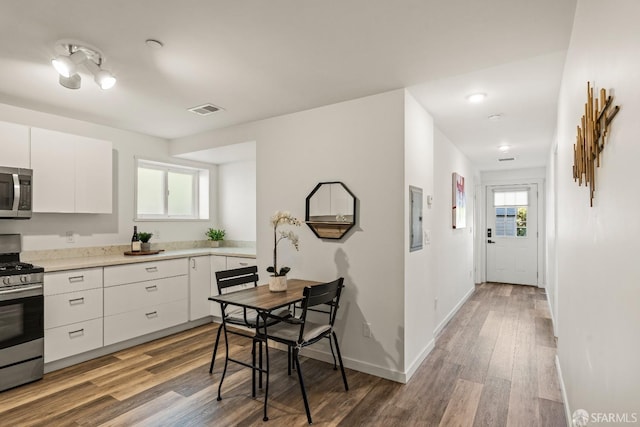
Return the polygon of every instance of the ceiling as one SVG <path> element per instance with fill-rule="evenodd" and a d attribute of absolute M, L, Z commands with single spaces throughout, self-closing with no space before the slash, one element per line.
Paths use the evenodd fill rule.
<path fill-rule="evenodd" d="M 568 47 L 576 0 L 400 0 L 392 1 L 346 0 L 305 1 L 295 0 L 181 0 L 112 0 L 108 2 L 93 0 L 31 0 L 0 3 L 0 102 L 170 139 L 406 87 L 432 113 L 438 127 L 482 170 L 504 167 L 541 166 L 553 136 L 557 98 L 565 52 Z M 116 87 L 104 92 L 85 75 L 80 90 L 63 89 L 49 61 L 56 55 L 56 40 L 75 39 L 100 49 L 104 57 L 103 66 L 119 78 Z M 497 164 L 497 145 L 508 141 L 517 160 L 509 166 Z M 224 109 L 209 116 L 199 116 L 186 110 L 208 102 Z M 489 95 L 483 105 L 466 105 L 465 96 L 478 90 Z M 160 40 L 165 46 L 155 50 L 144 43 L 149 38 Z M 503 113 L 502 120 L 488 122 L 488 114 Z"/>

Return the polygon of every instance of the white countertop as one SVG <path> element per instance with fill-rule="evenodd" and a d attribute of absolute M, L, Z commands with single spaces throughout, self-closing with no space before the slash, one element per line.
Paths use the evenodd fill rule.
<path fill-rule="evenodd" d="M 246 258 L 256 258 L 256 252 L 255 248 L 249 247 L 222 247 L 218 248 L 198 248 L 166 251 L 151 255 L 145 255 L 129 256 L 123 255 L 89 256 L 82 257 L 39 260 L 28 261 L 35 265 L 44 267 L 45 272 L 49 272 L 118 265 L 145 262 L 168 259 L 185 258 L 195 256 L 215 255 L 241 257 Z"/>

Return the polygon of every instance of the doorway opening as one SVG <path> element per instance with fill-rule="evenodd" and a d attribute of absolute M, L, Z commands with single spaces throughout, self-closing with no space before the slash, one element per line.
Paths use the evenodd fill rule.
<path fill-rule="evenodd" d="M 486 258 L 486 281 L 495 282 L 538 286 L 538 249 L 539 245 L 538 220 L 538 188 L 537 184 L 510 186 L 488 186 L 486 193 L 486 238 L 485 242 Z"/>

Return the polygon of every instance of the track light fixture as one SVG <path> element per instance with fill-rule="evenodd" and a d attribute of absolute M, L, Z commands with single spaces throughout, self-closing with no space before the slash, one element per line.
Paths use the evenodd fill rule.
<path fill-rule="evenodd" d="M 96 49 L 73 43 L 64 43 L 60 45 L 68 55 L 63 54 L 59 55 L 51 61 L 52 65 L 60 75 L 59 79 L 59 83 L 63 86 L 70 89 L 78 89 L 81 85 L 81 78 L 78 72 L 79 65 L 83 65 L 94 77 L 95 82 L 104 90 L 109 89 L 115 85 L 116 81 L 115 77 L 108 71 L 101 68 L 103 57 Z"/>

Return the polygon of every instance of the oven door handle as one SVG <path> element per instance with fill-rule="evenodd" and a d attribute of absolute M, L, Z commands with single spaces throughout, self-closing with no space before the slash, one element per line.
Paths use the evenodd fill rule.
<path fill-rule="evenodd" d="M 4 290 L 0 290 L 0 301 L 5 301 L 13 299 L 29 297 L 34 296 L 38 296 L 43 294 L 43 284 L 34 284 L 34 285 Z"/>

